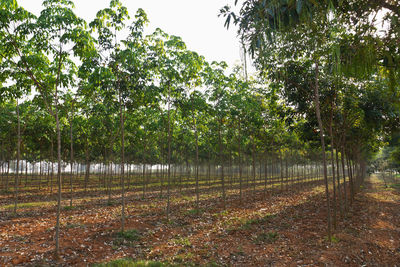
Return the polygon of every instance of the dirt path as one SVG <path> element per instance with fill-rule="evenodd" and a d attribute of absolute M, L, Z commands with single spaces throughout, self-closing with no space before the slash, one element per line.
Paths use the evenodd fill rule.
<path fill-rule="evenodd" d="M 338 243 L 332 255 L 330 249 L 326 250 L 326 258 L 325 263 L 330 263 L 339 264 L 339 262 L 346 263 L 356 266 L 400 266 L 400 193 L 394 180 L 387 184 L 392 187 L 386 187 L 383 181 L 376 175 L 372 175 L 365 183 L 360 193 L 356 195 L 355 201 L 352 208 L 349 213 L 349 217 L 342 222 L 337 233 Z M 398 185 L 400 181 L 396 181 Z"/>

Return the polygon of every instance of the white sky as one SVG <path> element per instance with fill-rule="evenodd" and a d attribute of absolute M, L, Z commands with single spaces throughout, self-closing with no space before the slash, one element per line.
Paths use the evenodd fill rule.
<path fill-rule="evenodd" d="M 236 29 L 232 24 L 228 31 L 224 26 L 224 17 L 218 17 L 220 8 L 227 4 L 232 4 L 234 0 L 121 0 L 122 4 L 127 7 L 131 18 L 135 15 L 137 8 L 143 8 L 147 14 L 150 21 L 145 34 L 150 34 L 158 27 L 170 35 L 174 35 L 182 37 L 188 48 L 200 54 L 205 56 L 207 61 L 226 61 L 231 68 L 235 64 L 240 64 L 240 51 L 239 42 L 236 36 Z M 88 23 L 93 20 L 98 10 L 102 9 L 109 6 L 109 0 L 74 0 L 75 6 L 75 11 L 78 16 L 85 19 Z M 18 4 L 38 16 L 42 8 L 42 0 L 17 0 Z"/>

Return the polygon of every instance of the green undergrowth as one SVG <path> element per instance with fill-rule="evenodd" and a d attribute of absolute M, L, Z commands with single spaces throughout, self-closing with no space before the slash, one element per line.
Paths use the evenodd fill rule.
<path fill-rule="evenodd" d="M 393 183 L 395 184 L 391 184 L 387 187 L 395 189 L 400 190 L 400 183 Z"/>
<path fill-rule="evenodd" d="M 330 241 L 328 237 L 327 235 L 325 238 L 325 240 L 329 242 L 329 241 L 332 243 L 336 243 L 340 242 L 340 240 L 337 236 L 333 235 L 332 234 Z"/>
<path fill-rule="evenodd" d="M 68 211 L 76 209 L 76 207 L 74 206 L 65 206 L 64 205 L 63 210 Z"/>
<path fill-rule="evenodd" d="M 128 246 L 132 246 L 141 239 L 141 235 L 138 230 L 133 229 L 129 229 L 122 232 L 117 232 L 113 241 L 113 245 L 118 247 L 119 246 L 125 245 Z"/>
<path fill-rule="evenodd" d="M 234 217 L 230 218 L 226 221 L 224 223 L 226 230 L 228 233 L 233 232 L 240 230 L 249 230 L 253 227 L 251 226 L 262 225 L 268 223 L 270 223 L 272 219 L 276 218 L 276 214 L 272 214 L 268 213 L 267 214 L 252 218 L 246 218 Z"/>
<path fill-rule="evenodd" d="M 96 264 L 92 266 L 94 267 L 166 267 L 173 266 L 173 265 L 152 261 L 133 261 L 132 259 L 126 258 L 128 259 L 120 259 L 116 260 L 106 263 Z"/>
<path fill-rule="evenodd" d="M 192 247 L 192 244 L 188 237 L 178 237 L 175 239 L 170 240 L 174 243 L 174 244 L 189 248 Z"/>
<path fill-rule="evenodd" d="M 200 208 L 201 209 L 190 209 L 185 211 L 184 214 L 184 215 L 195 216 L 200 215 L 205 212 L 204 211 L 204 210 Z"/>
<path fill-rule="evenodd" d="M 26 208 L 39 207 L 55 205 L 57 203 L 52 201 L 48 201 L 46 202 L 37 202 L 19 203 L 17 204 L 17 208 Z M 1 209 L 13 209 L 15 204 L 7 204 L 9 205 L 0 206 Z"/>
<path fill-rule="evenodd" d="M 96 267 L 177 267 L 186 266 L 188 267 L 193 266 L 214 267 L 218 267 L 219 265 L 215 263 L 212 262 L 204 265 L 200 265 L 185 261 L 188 259 L 193 257 L 193 255 L 189 254 L 184 254 L 182 255 L 178 255 L 174 260 L 179 263 L 171 263 L 151 261 L 133 261 L 135 260 L 129 258 L 119 259 L 105 263 L 95 264 L 91 266 Z"/>
<path fill-rule="evenodd" d="M 259 245 L 263 243 L 273 243 L 277 240 L 279 236 L 277 232 L 273 231 L 269 231 L 271 232 L 262 232 L 256 235 L 254 239 L 254 243 L 258 244 Z"/>

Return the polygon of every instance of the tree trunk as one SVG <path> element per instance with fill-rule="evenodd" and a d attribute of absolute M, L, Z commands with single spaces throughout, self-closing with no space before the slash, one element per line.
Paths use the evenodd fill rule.
<path fill-rule="evenodd" d="M 238 122 L 238 151 L 239 169 L 239 178 L 240 196 L 240 204 L 242 204 L 242 184 L 242 167 L 241 150 L 241 121 L 239 117 Z"/>
<path fill-rule="evenodd" d="M 71 116 L 70 121 L 70 207 L 72 207 L 73 189 L 72 177 L 73 175 L 73 161 L 74 157 L 73 150 L 73 125 L 72 127 L 73 116 Z"/>
<path fill-rule="evenodd" d="M 144 141 L 144 149 L 142 159 L 143 168 L 142 169 L 142 198 L 145 199 L 146 185 L 146 169 L 145 158 L 146 148 L 146 144 Z"/>
<path fill-rule="evenodd" d="M 256 191 L 256 165 L 255 148 L 255 143 L 254 138 L 255 137 L 251 136 L 252 150 L 252 167 L 253 185 L 253 197 L 255 197 Z"/>
<path fill-rule="evenodd" d="M 59 254 L 59 241 L 60 223 L 61 201 L 62 193 L 61 161 L 61 135 L 60 124 L 58 114 L 58 99 L 56 96 L 55 113 L 56 120 L 57 136 L 57 159 L 58 163 L 57 170 L 57 178 L 58 192 L 57 205 L 56 226 L 56 234 L 55 239 L 56 245 L 55 252 L 57 258 Z"/>
<path fill-rule="evenodd" d="M 342 219 L 344 214 L 343 212 L 342 195 L 340 181 L 340 169 L 338 153 L 338 149 L 337 147 L 335 151 L 336 163 L 336 169 L 337 173 L 336 174 L 337 180 L 338 198 L 338 202 L 339 208 L 340 216 Z"/>
<path fill-rule="evenodd" d="M 170 91 L 170 87 L 168 83 L 168 164 L 167 183 L 167 209 L 166 213 L 167 221 L 169 220 L 170 208 L 170 188 L 171 162 L 171 134 L 170 115 L 170 96 L 171 92 Z"/>
<path fill-rule="evenodd" d="M 90 170 L 90 161 L 89 156 L 90 152 L 89 151 L 89 146 L 88 141 L 86 138 L 85 153 L 85 158 L 86 166 L 85 177 L 84 186 L 85 194 L 87 193 L 87 189 L 89 180 Z"/>
<path fill-rule="evenodd" d="M 53 189 L 54 172 L 54 148 L 53 139 L 51 138 L 51 168 L 50 186 L 50 192 L 52 195 Z M 33 178 L 33 174 L 34 166 L 33 164 L 32 174 L 32 178 Z"/>
<path fill-rule="evenodd" d="M 20 154 L 21 135 L 20 122 L 19 104 L 17 99 L 16 109 L 17 113 L 18 126 L 18 130 L 17 153 L 17 162 L 15 178 L 15 192 L 14 201 L 15 199 L 14 208 L 14 213 L 17 213 L 18 196 L 19 182 L 19 172 Z"/>
<path fill-rule="evenodd" d="M 325 191 L 327 206 L 327 213 L 328 235 L 328 239 L 331 240 L 331 217 L 329 191 L 328 181 L 327 168 L 326 158 L 325 151 L 325 143 L 323 126 L 321 118 L 320 110 L 319 95 L 319 83 L 318 85 L 319 77 L 319 67 L 318 62 L 316 62 L 315 79 L 314 93 L 314 97 L 315 109 L 318 123 L 320 132 L 321 145 L 322 149 L 323 169 L 324 173 Z"/>
<path fill-rule="evenodd" d="M 124 173 L 125 169 L 125 164 L 124 143 L 124 137 L 125 139 L 124 130 L 124 106 L 122 102 L 122 97 L 120 91 L 120 108 L 121 138 L 121 173 L 122 193 L 122 198 L 121 219 L 121 231 L 124 232 L 125 226 L 125 177 Z"/>
<path fill-rule="evenodd" d="M 193 114 L 193 121 L 195 129 L 195 136 L 196 154 L 196 160 L 195 165 L 196 171 L 195 175 L 196 183 L 196 206 L 198 210 L 199 208 L 199 169 L 198 162 L 199 158 L 198 145 L 198 137 L 196 120 Z"/>
<path fill-rule="evenodd" d="M 334 152 L 333 129 L 333 100 L 331 103 L 330 117 L 329 126 L 329 133 L 331 141 L 331 155 L 332 175 L 333 195 L 333 204 L 332 202 L 333 210 L 333 224 L 335 231 L 337 227 L 337 212 L 336 193 L 336 182 L 335 171 Z"/>
<path fill-rule="evenodd" d="M 219 155 L 221 167 L 221 177 L 222 193 L 223 209 L 227 208 L 226 207 L 225 198 L 226 198 L 225 194 L 225 190 L 224 171 L 224 163 L 223 152 L 222 143 L 221 132 L 222 122 L 222 118 L 220 118 L 219 123 L 219 129 L 218 133 L 219 139 Z"/>

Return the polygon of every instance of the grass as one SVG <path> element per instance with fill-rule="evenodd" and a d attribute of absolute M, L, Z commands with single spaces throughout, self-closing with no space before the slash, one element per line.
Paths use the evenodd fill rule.
<path fill-rule="evenodd" d="M 190 240 L 186 237 L 179 237 L 175 239 L 170 240 L 177 245 L 180 245 L 184 247 L 192 247 L 192 244 Z"/>
<path fill-rule="evenodd" d="M 160 267 L 171 266 L 173 265 L 165 264 L 160 262 L 148 261 L 134 261 L 131 259 L 127 258 L 125 259 L 120 259 L 112 261 L 107 263 L 97 264 L 93 265 L 93 267 Z"/>
<path fill-rule="evenodd" d="M 69 211 L 77 208 L 73 206 L 65 206 L 64 205 L 63 210 L 68 211 Z"/>
<path fill-rule="evenodd" d="M 277 215 L 268 213 L 260 217 L 252 218 L 247 218 L 233 217 L 228 220 L 224 223 L 225 225 L 226 231 L 229 233 L 234 232 L 238 230 L 250 230 L 253 225 L 257 225 L 264 224 L 270 222 L 273 218 L 277 217 L 275 216 Z"/>
<path fill-rule="evenodd" d="M 188 210 L 187 210 L 183 213 L 186 215 L 197 216 L 195 215 L 200 215 L 205 211 L 202 209 L 190 209 Z"/>
<path fill-rule="evenodd" d="M 333 235 L 332 234 L 330 241 L 329 239 L 327 235 L 325 238 L 326 239 L 324 240 L 329 241 L 332 243 L 336 243 L 340 242 L 340 240 L 337 236 Z"/>
<path fill-rule="evenodd" d="M 173 260 L 178 263 L 183 263 L 191 260 L 195 257 L 194 256 L 191 252 L 186 252 L 188 253 L 179 254 L 174 257 Z M 190 266 L 192 265 L 188 263 L 186 264 L 184 265 L 186 266 Z"/>
<path fill-rule="evenodd" d="M 190 253 L 186 253 L 186 254 L 177 255 L 174 259 L 177 263 L 176 264 L 159 262 L 153 261 L 134 261 L 133 259 L 127 258 L 114 260 L 107 263 L 94 264 L 93 267 L 169 267 L 192 266 L 198 266 L 200 265 L 189 263 L 191 262 L 185 262 L 185 264 L 183 264 L 184 261 L 189 260 L 194 257 L 194 255 Z M 219 265 L 213 262 L 211 262 L 200 266 L 209 267 L 218 267 Z"/>
<path fill-rule="evenodd" d="M 278 233 L 274 231 L 269 231 L 271 232 L 263 232 L 259 234 L 255 237 L 254 242 L 259 245 L 259 244 L 266 243 L 274 243 L 278 238 Z"/>
<path fill-rule="evenodd" d="M 131 230 L 126 230 L 122 232 L 117 232 L 113 241 L 113 245 L 116 246 L 123 246 L 121 245 L 131 246 L 141 239 L 141 235 L 138 231 L 134 229 L 129 229 Z"/>
<path fill-rule="evenodd" d="M 395 183 L 397 184 L 391 184 L 387 187 L 399 190 L 400 188 L 400 183 Z"/>
<path fill-rule="evenodd" d="M 55 206 L 56 202 L 48 201 L 44 202 L 37 202 L 19 203 L 17 204 L 17 208 L 26 208 L 39 207 L 48 206 L 52 204 L 52 202 Z M 10 204 L 8 205 L 0 206 L 0 208 L 7 209 L 12 209 L 14 208 L 14 204 Z"/>
<path fill-rule="evenodd" d="M 277 216 L 274 214 L 269 214 L 269 213 L 263 216 L 262 217 L 249 219 L 247 221 L 246 220 L 242 226 L 246 226 L 262 224 L 269 222 L 274 218 Z"/>

